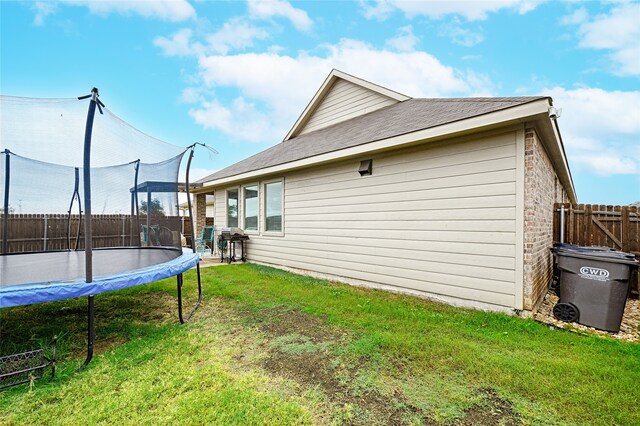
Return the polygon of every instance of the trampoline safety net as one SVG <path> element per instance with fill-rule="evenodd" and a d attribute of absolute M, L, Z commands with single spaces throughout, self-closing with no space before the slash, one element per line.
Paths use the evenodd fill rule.
<path fill-rule="evenodd" d="M 76 99 L 34 99 L 0 96 L 0 308 L 4 308 L 88 296 L 87 354 L 83 367 L 92 360 L 95 336 L 94 317 L 94 295 L 177 276 L 178 318 L 182 324 L 188 321 L 202 301 L 202 287 L 197 254 L 181 247 L 182 218 L 178 214 L 179 171 L 184 153 L 190 149 L 186 170 L 187 180 L 185 187 L 188 196 L 188 174 L 195 144 L 185 148 L 168 144 L 138 131 L 109 112 L 99 98 L 98 90 L 93 88 L 90 94 Z M 55 366 L 55 362 L 46 358 L 40 349 L 0 357 L 0 387 L 37 379 L 47 365 Z M 182 299 L 183 272 L 196 266 L 198 299 L 188 314 L 184 315 Z"/>
<path fill-rule="evenodd" d="M 84 194 L 82 161 L 84 134 L 88 100 L 67 99 L 53 100 L 0 96 L 0 149 L 0 240 L 2 244 L 2 254 L 66 250 L 82 250 L 84 246 Z M 178 177 L 181 161 L 186 149 L 157 140 L 133 128 L 106 110 L 104 115 L 96 114 L 91 147 L 91 223 L 93 248 L 114 247 L 181 247 L 182 218 L 178 214 Z"/>

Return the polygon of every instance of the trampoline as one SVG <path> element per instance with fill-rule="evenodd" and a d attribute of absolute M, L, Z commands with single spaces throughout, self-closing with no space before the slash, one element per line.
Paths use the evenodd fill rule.
<path fill-rule="evenodd" d="M 178 212 L 178 191 L 186 192 L 191 226 L 191 235 L 195 235 L 190 195 L 189 170 L 197 143 L 185 148 L 171 145 L 140 132 L 106 110 L 94 87 L 90 95 L 75 99 L 51 100 L 0 96 L 1 121 L 0 134 L 5 149 L 1 152 L 0 171 L 0 237 L 2 242 L 0 256 L 0 309 L 80 297 L 88 297 L 87 354 L 83 367 L 92 360 L 95 334 L 94 325 L 94 297 L 99 294 L 140 285 L 175 276 L 177 281 L 178 317 L 181 324 L 189 320 L 203 300 L 198 256 L 193 247 L 183 249 L 180 236 L 182 219 Z M 183 272 L 195 267 L 197 279 L 197 300 L 187 315 L 182 315 Z M 178 184 L 178 176 L 183 156 L 189 150 L 185 182 Z M 104 116 L 94 132 L 94 120 L 96 108 Z M 96 151 L 92 157 L 92 135 Z M 92 206 L 97 206 L 98 214 L 92 213 Z M 85 99 L 89 99 L 88 113 L 86 107 Z"/>
<path fill-rule="evenodd" d="M 40 303 L 84 296 L 88 296 L 144 284 L 179 275 L 197 265 L 199 256 L 188 248 L 181 252 L 173 249 L 145 247 L 143 248 L 116 248 L 96 249 L 93 253 L 93 280 L 88 284 L 85 279 L 85 251 L 46 252 L 27 254 L 15 254 L 0 257 L 0 308 Z"/>

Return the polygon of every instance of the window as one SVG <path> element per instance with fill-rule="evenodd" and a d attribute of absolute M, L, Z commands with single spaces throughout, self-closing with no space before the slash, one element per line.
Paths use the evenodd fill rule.
<path fill-rule="evenodd" d="M 251 231 L 258 231 L 258 214 L 259 209 L 258 198 L 258 185 L 252 185 L 244 187 L 243 200 L 244 198 L 244 229 Z"/>
<path fill-rule="evenodd" d="M 282 180 L 265 184 L 265 230 L 273 232 L 282 232 L 283 228 L 283 185 Z"/>
<path fill-rule="evenodd" d="M 227 227 L 238 227 L 238 189 L 232 190 L 227 190 Z"/>

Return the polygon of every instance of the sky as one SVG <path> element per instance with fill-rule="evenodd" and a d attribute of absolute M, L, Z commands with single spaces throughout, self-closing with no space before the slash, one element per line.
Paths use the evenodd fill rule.
<path fill-rule="evenodd" d="M 558 121 L 580 203 L 626 205 L 640 199 L 640 2 L 550 1 L 528 0 L 481 1 L 247 1 L 129 0 L 125 1 L 65 0 L 61 1 L 0 1 L 0 94 L 14 96 L 68 98 L 86 94 L 94 86 L 100 89 L 101 99 L 113 113 L 145 133 L 183 147 L 199 141 L 214 147 L 220 154 L 210 157 L 206 151 L 198 151 L 192 167 L 192 181 L 281 142 L 333 67 L 412 97 L 451 97 L 548 95 L 562 111 Z"/>

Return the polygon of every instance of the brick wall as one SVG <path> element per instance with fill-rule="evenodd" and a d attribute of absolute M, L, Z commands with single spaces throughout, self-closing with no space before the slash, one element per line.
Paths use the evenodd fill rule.
<path fill-rule="evenodd" d="M 566 192 L 558 179 L 551 163 L 534 129 L 526 129 L 525 134 L 525 156 L 524 239 L 524 308 L 528 310 L 534 310 L 542 300 L 550 282 L 552 271 L 552 256 L 549 250 L 553 242 L 553 210 L 554 202 L 562 202 L 567 199 Z"/>
<path fill-rule="evenodd" d="M 202 230 L 202 229 L 206 222 L 206 194 L 203 193 L 199 194 L 195 194 L 195 233 L 198 237 Z"/>

